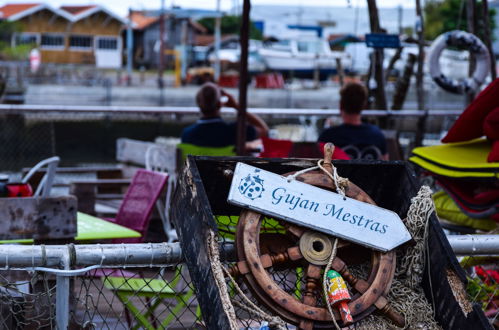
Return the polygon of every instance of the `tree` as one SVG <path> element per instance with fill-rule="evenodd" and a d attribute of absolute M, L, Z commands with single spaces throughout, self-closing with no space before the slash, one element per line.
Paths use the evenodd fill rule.
<path fill-rule="evenodd" d="M 5 20 L 0 20 L 0 41 L 5 42 L 10 42 L 11 38 L 12 35 L 16 32 L 20 32 L 21 30 L 20 26 L 17 22 L 13 22 Z"/>
<path fill-rule="evenodd" d="M 21 60 L 27 58 L 30 51 L 34 46 L 29 44 L 19 45 L 14 46 L 16 47 L 11 47 L 11 40 L 14 33 L 22 31 L 21 26 L 16 22 L 12 22 L 5 20 L 0 20 L 0 60 Z"/>
<path fill-rule="evenodd" d="M 467 30 L 466 7 L 466 0 L 430 0 L 426 2 L 424 9 L 425 21 L 425 39 L 432 40 L 441 34 L 453 30 Z M 477 20 L 477 34 L 480 39 L 483 39 L 484 31 L 484 23 L 483 16 L 482 1 L 478 1 L 476 10 Z M 491 37 L 494 39 L 495 19 L 496 11 L 493 9 L 489 9 L 489 17 Z"/>
<path fill-rule="evenodd" d="M 223 16 L 221 20 L 221 34 L 234 34 L 239 35 L 240 32 L 241 16 Z M 214 33 L 215 25 L 215 18 L 203 18 L 197 22 L 202 25 L 207 29 L 210 34 Z M 256 27 L 254 23 L 250 21 L 250 39 L 254 39 L 261 40 L 262 38 L 262 32 L 258 29 Z"/>

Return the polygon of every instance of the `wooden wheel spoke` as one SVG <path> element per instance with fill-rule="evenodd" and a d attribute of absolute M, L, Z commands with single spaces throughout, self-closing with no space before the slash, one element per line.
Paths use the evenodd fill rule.
<path fill-rule="evenodd" d="M 303 256 L 298 246 L 294 246 L 287 249 L 286 252 L 289 257 L 289 260 L 292 261 L 297 261 L 303 259 Z"/>
<path fill-rule="evenodd" d="M 298 238 L 300 238 L 306 230 L 305 228 L 291 224 L 287 223 L 283 223 L 283 225 L 287 230 L 289 232 L 294 236 Z"/>
<path fill-rule="evenodd" d="M 358 278 L 351 273 L 345 263 L 339 257 L 335 257 L 335 258 L 332 264 L 332 268 L 338 272 L 350 286 L 360 293 L 364 293 L 369 287 L 369 283 L 367 281 Z"/>
<path fill-rule="evenodd" d="M 266 269 L 271 267 L 280 265 L 290 261 L 296 261 L 302 259 L 303 257 L 298 247 L 289 247 L 285 252 L 277 254 L 264 254 L 260 256 L 262 266 Z M 246 261 L 240 261 L 230 267 L 229 271 L 232 276 L 236 276 L 244 275 L 250 272 L 249 266 Z"/>
<path fill-rule="evenodd" d="M 337 249 L 346 248 L 344 247 L 349 247 L 352 243 L 348 241 L 341 239 L 338 242 Z"/>
<path fill-rule="evenodd" d="M 310 306 L 316 306 L 317 302 L 317 292 L 320 288 L 321 284 L 320 285 L 321 273 L 321 267 L 309 263 L 305 271 L 305 284 L 303 288 L 303 294 L 302 292 L 303 299 L 303 303 Z"/>
<path fill-rule="evenodd" d="M 305 274 L 305 278 L 306 280 L 309 279 L 320 280 L 321 278 L 322 267 L 316 265 L 310 264 L 307 267 Z"/>

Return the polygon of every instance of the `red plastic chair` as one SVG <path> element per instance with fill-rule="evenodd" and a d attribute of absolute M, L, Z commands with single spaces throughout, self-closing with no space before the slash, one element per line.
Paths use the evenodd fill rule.
<path fill-rule="evenodd" d="M 117 213 L 116 218 L 107 220 L 112 222 L 137 231 L 143 235 L 139 238 L 113 239 L 112 243 L 142 243 L 146 235 L 150 220 L 151 214 L 159 197 L 167 182 L 168 178 L 168 174 L 143 169 L 139 169 L 134 176 Z"/>
<path fill-rule="evenodd" d="M 345 160 L 349 160 L 351 159 L 349 155 L 342 149 L 336 146 L 335 145 L 334 153 L 333 151 L 332 159 Z M 321 151 L 322 157 L 324 153 L 324 145 L 327 143 L 323 142 L 318 142 L 319 146 L 319 150 Z"/>
<path fill-rule="evenodd" d="M 319 158 L 323 157 L 323 152 L 325 143 L 321 142 L 317 143 L 309 143 L 305 142 L 299 143 L 294 143 L 289 140 L 281 140 L 262 137 L 263 151 L 259 156 L 263 158 L 286 158 L 290 157 L 307 158 Z M 351 158 L 340 148 L 336 146 L 333 155 L 333 159 L 339 159 L 348 160 Z"/>
<path fill-rule="evenodd" d="M 273 139 L 265 137 L 262 137 L 263 150 L 259 157 L 266 158 L 288 158 L 293 145 L 293 142 L 289 140 L 283 140 Z"/>

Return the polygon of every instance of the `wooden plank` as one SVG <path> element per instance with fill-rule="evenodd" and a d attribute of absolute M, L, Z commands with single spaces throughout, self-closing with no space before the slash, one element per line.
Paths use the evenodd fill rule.
<path fill-rule="evenodd" d="M 145 165 L 145 154 L 148 148 L 156 145 L 155 143 L 130 139 L 126 138 L 118 138 L 116 146 L 116 159 L 121 162 L 130 163 L 144 167 Z"/>
<path fill-rule="evenodd" d="M 117 140 L 116 159 L 121 162 L 137 165 L 144 167 L 146 166 L 145 160 L 147 150 L 151 147 L 160 147 L 166 151 L 161 157 L 161 162 L 166 163 L 160 166 L 175 169 L 177 160 L 176 155 L 177 153 L 175 145 L 162 145 L 151 142 L 142 141 L 125 138 L 119 138 Z"/>
<path fill-rule="evenodd" d="M 207 329 L 230 329 L 230 324 L 215 281 L 207 251 L 206 239 L 210 229 L 216 231 L 216 226 L 207 196 L 204 189 L 202 180 L 193 157 L 189 156 L 179 179 L 179 183 L 173 197 L 172 205 L 176 205 L 171 212 L 172 219 L 178 232 L 183 255 L 189 270 L 190 276 L 196 288 L 196 293 Z"/>
<path fill-rule="evenodd" d="M 102 166 L 104 167 L 96 166 L 92 166 L 90 167 L 57 167 L 56 172 L 59 173 L 71 174 L 90 173 L 101 173 L 104 177 L 107 173 L 108 175 L 113 176 L 121 172 L 121 168 L 117 167 L 110 167 Z M 32 168 L 23 168 L 22 170 L 23 176 Z M 46 168 L 41 168 L 38 172 L 46 173 Z"/>
<path fill-rule="evenodd" d="M 78 211 L 94 215 L 96 212 L 95 208 L 97 200 L 104 199 L 108 200 L 111 199 L 122 199 L 126 187 L 130 185 L 131 179 L 105 179 L 101 180 L 95 180 L 75 181 L 70 184 L 70 193 L 78 198 Z M 111 193 L 101 193 L 101 191 L 111 191 Z"/>
<path fill-rule="evenodd" d="M 89 180 L 73 181 L 72 184 L 77 185 L 99 186 L 126 186 L 130 184 L 131 180 L 129 179 L 100 179 L 96 180 Z"/>
<path fill-rule="evenodd" d="M 27 198 L 0 198 L 0 240 L 32 238 L 36 240 L 53 239 L 70 239 L 75 237 L 77 229 L 76 223 L 77 201 L 74 196 L 65 196 L 61 197 L 55 197 L 43 198 L 39 197 Z"/>

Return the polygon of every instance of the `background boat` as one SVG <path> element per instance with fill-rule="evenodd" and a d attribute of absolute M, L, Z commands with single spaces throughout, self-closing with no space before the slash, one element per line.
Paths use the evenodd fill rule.
<path fill-rule="evenodd" d="M 320 80 L 325 80 L 331 75 L 337 73 L 337 60 L 341 60 L 343 67 L 350 67 L 351 58 L 347 53 L 338 51 L 332 51 L 326 41 L 322 39 L 314 39 L 308 38 L 306 39 L 299 39 L 281 40 L 269 43 L 264 43 L 264 46 L 258 50 L 258 52 L 267 70 L 276 72 L 280 72 L 286 77 L 292 76 L 299 78 L 313 78 L 318 72 Z"/>

